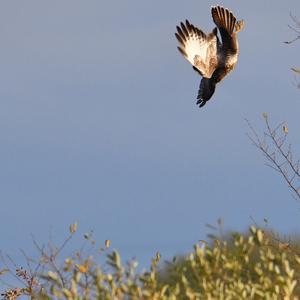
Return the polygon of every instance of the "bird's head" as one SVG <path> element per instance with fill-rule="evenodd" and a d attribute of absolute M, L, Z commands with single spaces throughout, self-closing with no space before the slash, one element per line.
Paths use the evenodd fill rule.
<path fill-rule="evenodd" d="M 216 86 L 216 82 L 212 79 L 207 78 L 203 78 L 201 81 L 197 99 L 198 100 L 197 103 L 201 107 L 211 98 L 215 91 Z"/>

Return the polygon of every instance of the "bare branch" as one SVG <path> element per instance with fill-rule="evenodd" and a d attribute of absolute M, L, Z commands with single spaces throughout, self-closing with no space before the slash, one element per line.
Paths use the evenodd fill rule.
<path fill-rule="evenodd" d="M 294 163 L 291 144 L 287 145 L 286 144 L 288 129 L 285 125 L 285 121 L 281 123 L 274 128 L 270 125 L 267 114 L 263 115 L 267 131 L 263 133 L 263 138 L 261 138 L 248 120 L 246 120 L 251 133 L 247 133 L 248 138 L 250 139 L 255 147 L 261 151 L 268 161 L 267 166 L 280 173 L 283 178 L 298 200 L 300 200 L 300 180 L 299 163 L 299 159 Z M 278 130 L 282 129 L 281 134 Z"/>

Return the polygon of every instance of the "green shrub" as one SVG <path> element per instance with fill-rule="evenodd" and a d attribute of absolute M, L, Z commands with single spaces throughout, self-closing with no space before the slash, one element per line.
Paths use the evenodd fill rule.
<path fill-rule="evenodd" d="M 48 259 L 52 256 L 47 256 L 41 272 L 34 275 L 23 269 L 19 269 L 17 276 L 24 280 L 26 287 L 8 290 L 2 294 L 3 299 L 14 299 L 22 295 L 28 295 L 36 299 L 150 299 L 248 299 L 299 299 L 300 291 L 299 285 L 300 265 L 300 258 L 288 243 L 281 243 L 273 239 L 261 229 L 250 227 L 250 235 L 234 234 L 232 242 L 216 240 L 210 245 L 204 242 L 195 245 L 193 252 L 184 257 L 161 266 L 159 252 L 154 258 L 148 271 L 140 272 L 136 271 L 137 264 L 134 260 L 126 265 L 122 264 L 120 256 L 117 251 L 108 251 L 106 264 L 102 266 L 91 257 L 84 258 L 78 253 L 72 258 L 67 258 L 60 269 Z"/>

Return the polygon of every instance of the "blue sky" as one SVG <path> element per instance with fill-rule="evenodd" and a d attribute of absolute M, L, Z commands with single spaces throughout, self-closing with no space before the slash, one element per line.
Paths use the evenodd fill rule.
<path fill-rule="evenodd" d="M 30 0 L 19 2 L 5 0 L 0 3 L 0 38 L 1 42 L 0 69 L 0 135 L 1 249 L 16 256 L 20 247 L 29 252 L 33 249 L 30 233 L 45 243 L 51 227 L 58 242 L 65 237 L 69 224 L 78 221 L 80 235 L 93 228 L 95 238 L 99 244 L 109 237 L 113 247 L 119 249 L 127 258 L 136 256 L 143 262 L 158 250 L 167 258 L 190 250 L 193 244 L 207 234 L 206 223 L 215 223 L 219 216 L 223 218 L 227 229 L 244 230 L 251 222 L 250 215 L 259 222 L 266 217 L 272 225 L 282 233 L 299 229 L 299 203 L 294 201 L 283 181 L 276 173 L 264 166 L 264 160 L 245 135 L 248 130 L 244 118 L 248 118 L 259 131 L 263 130 L 262 112 L 268 112 L 272 122 L 288 121 L 289 136 L 297 152 L 300 148 L 299 125 L 300 95 L 295 86 L 290 66 L 299 66 L 299 42 L 289 46 L 282 43 L 295 35 L 287 26 L 291 23 L 290 12 L 300 17 L 300 0 L 278 1 L 224 1 L 219 3 L 233 10 L 237 17 L 245 19 L 245 29 L 239 34 L 241 51 L 237 69 L 218 86 L 213 99 L 201 110 L 195 104 L 200 78 L 178 52 L 174 34 L 176 25 L 187 18 L 194 24 L 205 31 L 211 31 L 213 27 L 210 12 L 211 1 L 76 1 L 47 1 Z"/>

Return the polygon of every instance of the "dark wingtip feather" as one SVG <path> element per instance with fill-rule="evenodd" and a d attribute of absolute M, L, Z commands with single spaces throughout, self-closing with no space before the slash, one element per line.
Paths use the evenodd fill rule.
<path fill-rule="evenodd" d="M 188 20 L 186 18 L 186 26 L 189 32 L 190 32 L 192 27 Z"/>
<path fill-rule="evenodd" d="M 177 28 L 178 35 L 182 38 L 182 40 L 186 42 L 187 41 L 185 35 L 182 31 L 180 27 L 179 26 L 175 27 Z"/>
<path fill-rule="evenodd" d="M 194 66 L 193 67 L 194 71 L 196 71 L 200 76 L 204 76 L 203 75 L 199 69 Z"/>
<path fill-rule="evenodd" d="M 187 30 L 185 25 L 182 21 L 181 23 L 181 27 L 185 35 L 188 36 L 189 34 L 188 35 L 188 30 Z"/>
<path fill-rule="evenodd" d="M 187 57 L 187 53 L 180 47 L 177 47 L 177 48 L 181 54 L 185 57 Z"/>
<path fill-rule="evenodd" d="M 180 35 L 177 33 L 175 33 L 175 35 L 179 43 L 184 46 L 185 43 L 184 42 Z"/>

